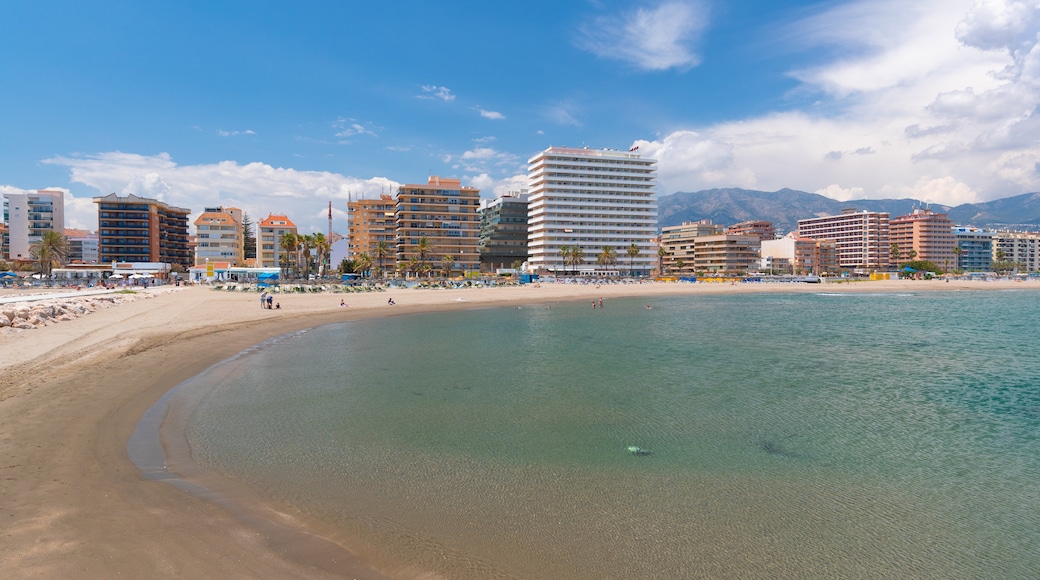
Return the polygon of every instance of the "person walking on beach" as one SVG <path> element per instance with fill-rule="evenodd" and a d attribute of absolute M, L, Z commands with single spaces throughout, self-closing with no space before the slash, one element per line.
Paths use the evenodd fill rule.
<path fill-rule="evenodd" d="M 263 291 L 260 296 L 261 309 L 266 308 L 267 292 Z"/>

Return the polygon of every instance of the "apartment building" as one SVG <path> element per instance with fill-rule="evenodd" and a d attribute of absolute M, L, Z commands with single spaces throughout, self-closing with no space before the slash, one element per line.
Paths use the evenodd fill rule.
<path fill-rule="evenodd" d="M 427 184 L 409 184 L 400 186 L 395 203 L 395 239 L 397 266 L 401 267 L 413 259 L 423 262 L 428 268 L 439 269 L 445 255 L 454 259 L 453 272 L 460 273 L 479 270 L 479 217 L 477 213 L 480 202 L 480 190 L 462 185 L 460 180 L 429 176 Z M 423 257 L 420 242 L 425 238 L 427 246 Z"/>
<path fill-rule="evenodd" d="M 775 238 L 775 228 L 771 222 L 760 220 L 752 220 L 738 223 L 727 227 L 725 233 L 735 235 L 746 235 L 758 237 L 762 241 L 767 240 L 771 240 Z"/>
<path fill-rule="evenodd" d="M 908 261 L 912 249 L 917 260 L 927 260 L 946 270 L 957 265 L 957 257 L 954 251 L 957 241 L 953 231 L 954 224 L 946 214 L 933 212 L 927 209 L 916 209 L 910 214 L 891 219 L 889 224 L 890 247 L 897 245 L 900 255 L 899 261 Z"/>
<path fill-rule="evenodd" d="M 747 274 L 750 269 L 757 269 L 757 264 L 760 259 L 761 241 L 756 235 L 718 234 L 717 235 L 703 236 L 696 238 L 694 242 L 693 267 L 695 272 L 699 274 L 730 276 L 742 276 Z"/>
<path fill-rule="evenodd" d="M 68 254 L 65 260 L 71 264 L 96 264 L 99 262 L 98 243 L 98 234 L 87 230 L 66 228 L 64 232 L 68 242 Z"/>
<path fill-rule="evenodd" d="M 99 209 L 99 262 L 142 262 L 178 264 L 186 269 L 192 266 L 193 256 L 189 247 L 188 230 L 188 217 L 192 210 L 172 206 L 157 200 L 139 197 L 132 194 L 122 197 L 114 193 L 106 196 L 93 198 Z"/>
<path fill-rule="evenodd" d="M 41 239 L 44 232 L 49 231 L 64 232 L 64 193 L 60 191 L 38 190 L 33 192 L 4 194 L 4 220 L 7 224 L 7 259 L 14 261 L 31 261 L 30 248 Z"/>
<path fill-rule="evenodd" d="M 1040 271 L 1040 233 L 1032 232 L 1005 232 L 993 232 L 993 258 L 996 262 L 1000 255 L 1004 261 L 1009 261 L 1017 264 L 1018 271 L 1035 272 Z"/>
<path fill-rule="evenodd" d="M 237 208 L 211 207 L 205 209 L 194 222 L 196 232 L 195 265 L 202 265 L 207 262 L 228 261 L 234 266 L 245 266 L 244 249 L 244 228 L 242 222 L 242 211 Z"/>
<path fill-rule="evenodd" d="M 694 222 L 685 222 L 676 226 L 669 226 L 662 228 L 659 244 L 666 254 L 661 258 L 663 273 L 668 273 L 673 275 L 692 274 L 694 270 L 695 258 L 695 240 L 700 237 L 723 234 L 723 226 L 714 223 L 709 219 Z"/>
<path fill-rule="evenodd" d="M 281 246 L 281 237 L 286 233 L 297 234 L 297 229 L 294 223 L 285 215 L 270 214 L 258 223 L 258 250 L 257 255 L 259 267 L 266 268 L 282 267 L 282 258 L 285 251 Z"/>
<path fill-rule="evenodd" d="M 350 258 L 354 258 L 361 254 L 367 254 L 371 259 L 373 265 L 382 270 L 393 269 L 396 252 L 395 220 L 396 202 L 392 195 L 383 194 L 377 199 L 361 199 L 348 202 L 348 233 Z M 378 249 L 381 241 L 389 248 L 390 254 L 380 259 Z"/>
<path fill-rule="evenodd" d="M 594 258 L 608 245 L 618 253 L 619 269 L 637 275 L 647 275 L 655 268 L 658 260 L 656 253 L 657 203 L 654 194 L 656 178 L 656 160 L 645 158 L 636 153 L 604 149 L 550 147 L 528 159 L 528 270 L 542 274 L 565 273 L 592 274 L 597 270 Z M 561 251 L 564 247 L 581 248 L 587 264 L 574 266 L 566 263 Z M 633 244 L 639 252 L 631 260 L 626 253 Z"/>
<path fill-rule="evenodd" d="M 763 240 L 761 244 L 761 256 L 764 263 L 773 265 L 776 269 L 775 273 L 787 273 L 799 275 L 827 275 L 839 272 L 836 241 L 828 240 L 820 240 L 798 236 L 793 232 L 784 238 L 772 240 Z"/>
<path fill-rule="evenodd" d="M 889 214 L 885 212 L 856 211 L 855 209 L 845 209 L 838 215 L 805 219 L 798 222 L 798 237 L 833 240 L 837 246 L 839 266 L 844 269 L 857 270 L 862 272 L 888 268 L 890 264 Z"/>
<path fill-rule="evenodd" d="M 527 244 L 528 196 L 526 192 L 511 192 L 492 200 L 482 199 L 479 210 L 481 227 L 478 248 L 480 255 L 481 271 L 493 272 L 500 268 L 512 268 L 515 262 L 523 262 L 527 260 Z"/>
<path fill-rule="evenodd" d="M 958 269 L 969 272 L 982 272 L 991 270 L 994 255 L 993 240 L 994 232 L 973 227 L 957 226 L 953 230 L 958 250 L 957 263 Z"/>

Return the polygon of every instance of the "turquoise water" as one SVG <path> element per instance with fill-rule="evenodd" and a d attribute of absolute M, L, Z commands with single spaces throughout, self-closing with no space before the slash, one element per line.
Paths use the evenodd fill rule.
<path fill-rule="evenodd" d="M 678 297 L 647 300 L 613 300 L 595 311 L 586 303 L 441 313 L 335 324 L 291 335 L 252 351 L 195 380 L 189 388 L 209 391 L 190 418 L 187 436 L 196 460 L 252 488 L 268 501 L 301 510 L 350 542 L 364 558 L 387 564 L 402 576 L 567 578 L 836 576 L 843 577 L 1035 577 L 1040 569 L 1040 377 L 1040 295 L 1025 291 L 906 294 L 787 294 Z M 651 456 L 632 455 L 628 446 L 650 449 Z"/>

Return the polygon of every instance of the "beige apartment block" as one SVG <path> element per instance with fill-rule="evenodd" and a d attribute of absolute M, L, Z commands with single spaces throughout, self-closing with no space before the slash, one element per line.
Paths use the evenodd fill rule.
<path fill-rule="evenodd" d="M 282 258 L 285 251 L 282 247 L 281 242 L 282 236 L 287 233 L 296 234 L 297 230 L 296 226 L 286 215 L 278 214 L 269 214 L 267 218 L 261 220 L 257 226 L 258 232 L 258 249 L 257 254 L 259 267 L 269 268 L 282 267 Z"/>
<path fill-rule="evenodd" d="M 237 208 L 214 207 L 205 209 L 201 215 L 195 220 L 196 234 L 195 265 L 201 265 L 209 262 L 226 261 L 230 262 L 235 266 L 245 266 L 244 253 L 244 228 L 242 222 L 242 211 Z"/>
<path fill-rule="evenodd" d="M 395 203 L 395 225 L 396 259 L 398 268 L 405 268 L 411 259 L 419 260 L 434 270 L 440 270 L 444 256 L 449 256 L 454 260 L 453 273 L 457 274 L 479 270 L 479 255 L 478 251 L 480 190 L 466 186 L 462 186 L 460 180 L 429 176 L 427 184 L 408 184 L 400 186 Z M 425 238 L 427 245 L 425 256 L 420 256 L 420 241 Z"/>
<path fill-rule="evenodd" d="M 881 269 L 886 269 L 890 266 L 889 257 L 890 253 L 889 214 L 885 212 L 856 211 L 855 209 L 847 209 L 835 216 L 827 216 L 798 220 L 798 236 L 807 238 L 833 240 L 837 247 L 839 264 L 842 269 L 855 270 L 866 272 Z"/>

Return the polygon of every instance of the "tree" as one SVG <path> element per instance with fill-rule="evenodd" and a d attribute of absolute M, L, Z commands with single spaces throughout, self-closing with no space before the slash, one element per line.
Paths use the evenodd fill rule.
<path fill-rule="evenodd" d="M 567 271 L 566 269 L 570 264 L 572 249 L 570 246 L 565 246 L 560 247 L 559 254 L 564 264 L 565 272 Z"/>
<path fill-rule="evenodd" d="M 415 256 L 421 270 L 426 270 L 426 262 L 433 250 L 432 243 L 427 236 L 420 237 L 416 246 Z"/>
<path fill-rule="evenodd" d="M 52 230 L 44 231 L 39 241 L 33 243 L 30 247 L 30 256 L 36 261 L 40 275 L 50 277 L 54 264 L 62 265 L 67 257 L 69 249 L 69 240 L 63 233 Z"/>
<path fill-rule="evenodd" d="M 574 268 L 575 272 L 578 266 L 583 265 L 585 262 L 584 250 L 579 246 L 575 246 L 571 248 L 570 254 L 570 258 L 571 264 Z"/>
<path fill-rule="evenodd" d="M 611 246 L 608 245 L 603 247 L 597 258 L 597 264 L 604 266 L 612 266 L 617 264 L 617 251 Z"/>
<path fill-rule="evenodd" d="M 685 266 L 685 262 L 682 258 L 675 260 L 675 265 L 678 270 L 678 274 L 681 275 L 682 273 L 683 267 Z"/>
<path fill-rule="evenodd" d="M 393 253 L 393 251 L 385 240 L 380 240 L 376 245 L 375 252 L 379 267 L 380 270 L 383 271 L 383 264 L 385 258 Z"/>
<path fill-rule="evenodd" d="M 372 264 L 372 258 L 366 253 L 361 253 L 355 258 L 352 269 L 353 273 L 359 274 L 363 276 L 365 272 L 370 271 Z"/>
<path fill-rule="evenodd" d="M 298 235 L 292 232 L 284 232 L 279 239 L 279 244 L 283 252 L 280 257 L 283 276 L 287 278 L 292 277 L 298 277 L 298 261 L 300 238 Z"/>
<path fill-rule="evenodd" d="M 328 270 L 331 250 L 331 244 L 325 236 L 320 232 L 313 235 L 314 245 L 315 250 L 316 268 L 319 276 L 325 275 Z"/>
<path fill-rule="evenodd" d="M 901 257 L 901 253 L 900 248 L 898 243 L 893 242 L 890 246 L 890 258 L 892 263 L 898 264 Z"/>
<path fill-rule="evenodd" d="M 907 256 L 910 261 L 914 261 L 917 256 L 917 252 L 912 249 L 907 252 Z"/>
<path fill-rule="evenodd" d="M 667 251 L 664 246 L 659 246 L 657 251 L 658 261 L 658 275 L 664 275 L 663 266 L 663 258 L 667 255 Z"/>
<path fill-rule="evenodd" d="M 963 248 L 957 246 L 952 250 L 955 255 L 955 270 L 961 270 L 960 262 L 960 258 L 963 252 Z"/>
<path fill-rule="evenodd" d="M 446 255 L 441 258 L 441 270 L 444 276 L 445 277 L 449 277 L 451 273 L 454 268 L 456 262 L 454 257 L 450 255 Z"/>
<path fill-rule="evenodd" d="M 256 250 L 256 241 L 254 223 L 247 212 L 244 212 L 242 221 L 243 233 L 243 250 L 245 259 L 254 259 L 257 257 Z"/>
<path fill-rule="evenodd" d="M 633 242 L 627 249 L 627 253 L 630 258 L 630 276 L 633 275 L 634 259 L 640 254 L 640 249 L 637 244 Z"/>

